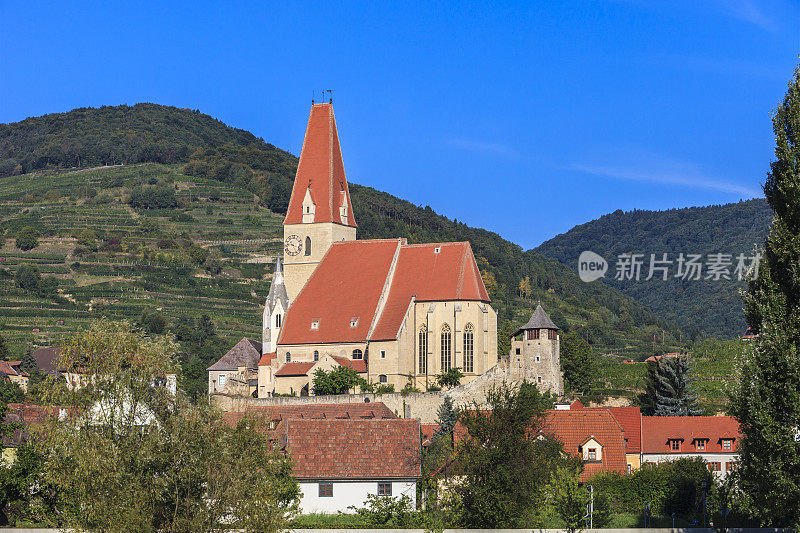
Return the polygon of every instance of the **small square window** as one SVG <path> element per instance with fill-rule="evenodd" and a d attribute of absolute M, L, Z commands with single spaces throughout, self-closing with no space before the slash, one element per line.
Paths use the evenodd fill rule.
<path fill-rule="evenodd" d="M 596 461 L 597 459 L 596 449 L 594 448 L 590 448 L 587 455 L 589 461 Z"/>
<path fill-rule="evenodd" d="M 717 472 L 721 471 L 721 463 L 719 462 L 709 462 L 707 466 L 708 466 L 708 470 L 712 472 Z"/>
<path fill-rule="evenodd" d="M 730 439 L 723 439 L 722 442 L 722 448 L 725 450 L 731 450 L 732 448 L 732 440 Z"/>
<path fill-rule="evenodd" d="M 378 482 L 378 496 L 392 496 L 392 484 L 388 482 Z"/>
<path fill-rule="evenodd" d="M 706 448 L 706 441 L 703 439 L 698 439 L 696 442 L 696 449 L 699 450 L 705 450 Z"/>
<path fill-rule="evenodd" d="M 385 350 L 381 350 L 381 358 L 386 358 L 386 352 Z"/>
<path fill-rule="evenodd" d="M 311 330 L 318 330 L 319 328 L 319 322 L 318 320 L 316 321 L 311 322 Z"/>
<path fill-rule="evenodd" d="M 675 451 L 679 451 L 680 449 L 680 441 L 677 439 L 671 439 L 670 442 L 670 446 L 671 450 Z"/>
<path fill-rule="evenodd" d="M 515 351 L 516 356 L 521 354 L 521 350 L 518 346 Z"/>
<path fill-rule="evenodd" d="M 627 466 L 627 473 L 630 474 L 632 473 L 632 466 L 633 465 L 629 464 Z"/>
<path fill-rule="evenodd" d="M 541 376 L 537 376 L 537 381 L 538 383 L 542 383 L 542 378 Z"/>
<path fill-rule="evenodd" d="M 441 248 L 438 246 L 436 246 L 434 249 L 434 253 L 438 254 L 439 252 L 440 254 Z"/>
<path fill-rule="evenodd" d="M 387 383 L 388 380 L 386 375 L 379 375 L 379 383 Z"/>
<path fill-rule="evenodd" d="M 535 358 L 535 360 L 538 364 L 541 360 L 541 359 L 539 355 L 538 354 Z"/>
<path fill-rule="evenodd" d="M 353 328 L 357 327 L 359 320 L 359 318 L 357 317 L 352 317 L 350 323 L 350 327 Z"/>
<path fill-rule="evenodd" d="M 319 497 L 333 497 L 333 484 L 329 482 L 320 482 L 319 485 Z"/>

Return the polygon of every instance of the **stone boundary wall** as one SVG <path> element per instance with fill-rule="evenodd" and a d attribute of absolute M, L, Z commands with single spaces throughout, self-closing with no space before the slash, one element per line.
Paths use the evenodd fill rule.
<path fill-rule="evenodd" d="M 445 391 L 432 392 L 368 394 L 353 394 L 316 396 L 255 398 L 232 396 L 217 393 L 212 395 L 212 402 L 223 411 L 244 411 L 247 407 L 326 404 L 373 402 L 382 402 L 400 418 L 418 418 L 423 423 L 434 423 L 437 417 L 437 411 L 446 396 L 450 396 L 456 406 L 461 407 L 469 406 L 476 402 L 482 403 L 490 389 L 504 383 L 514 383 L 509 378 L 506 365 L 498 364 L 471 382 Z"/>
<path fill-rule="evenodd" d="M 425 393 L 409 393 L 405 395 L 401 393 L 369 394 L 352 394 L 296 397 L 245 398 L 216 394 L 212 395 L 212 402 L 223 411 L 242 411 L 250 407 L 333 404 L 377 402 L 383 403 L 399 417 L 404 418 L 418 418 L 423 423 L 434 423 L 437 417 L 437 411 L 444 398 L 444 393 L 438 392 L 427 392 Z"/>

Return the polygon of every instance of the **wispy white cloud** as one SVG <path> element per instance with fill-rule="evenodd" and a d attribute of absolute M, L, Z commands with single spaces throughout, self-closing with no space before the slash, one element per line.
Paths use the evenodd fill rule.
<path fill-rule="evenodd" d="M 520 154 L 514 149 L 504 144 L 484 141 L 459 138 L 446 140 L 448 145 L 471 152 L 486 155 L 493 155 L 507 157 L 520 157 Z"/>
<path fill-rule="evenodd" d="M 588 164 L 576 163 L 571 166 L 572 169 L 597 176 L 608 178 L 662 184 L 666 184 L 713 190 L 750 197 L 760 196 L 760 192 L 748 187 L 718 179 L 702 172 L 694 166 L 688 164 L 656 165 L 646 169 L 639 166 L 623 166 Z"/>
<path fill-rule="evenodd" d="M 777 23 L 771 18 L 757 5 L 750 0 L 725 0 L 718 4 L 723 6 L 727 14 L 732 17 L 757 26 L 769 32 L 773 33 L 777 32 L 778 28 Z"/>

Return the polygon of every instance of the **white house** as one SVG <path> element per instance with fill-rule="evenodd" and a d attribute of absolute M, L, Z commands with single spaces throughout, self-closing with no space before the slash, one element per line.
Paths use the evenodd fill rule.
<path fill-rule="evenodd" d="M 285 421 L 285 452 L 293 459 L 295 476 L 301 489 L 300 509 L 302 513 L 322 513 L 353 512 L 350 506 L 362 507 L 369 494 L 397 497 L 406 494 L 416 506 L 416 483 L 421 476 L 421 457 L 420 424 L 418 420 L 396 419 L 290 419 Z"/>
<path fill-rule="evenodd" d="M 709 470 L 718 478 L 724 478 L 735 468 L 738 456 L 737 447 L 741 436 L 738 423 L 734 418 L 725 416 L 662 417 L 642 416 L 642 449 L 641 460 L 643 466 L 649 463 L 658 463 L 684 457 L 699 457 L 706 461 Z"/>

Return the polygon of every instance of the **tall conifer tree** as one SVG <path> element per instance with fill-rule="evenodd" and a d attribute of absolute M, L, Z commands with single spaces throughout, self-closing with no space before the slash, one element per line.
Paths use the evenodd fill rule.
<path fill-rule="evenodd" d="M 740 464 L 737 473 L 738 483 L 749 511 L 765 525 L 800 526 L 800 67 L 795 72 L 783 102 L 773 114 L 773 127 L 776 143 L 776 160 L 772 163 L 763 189 L 774 214 L 771 230 L 764 247 L 764 258 L 757 279 L 751 281 L 745 300 L 745 310 L 749 324 L 758 335 L 744 362 L 740 389 L 732 400 L 734 415 L 739 419 L 743 436 L 739 446 Z"/>

